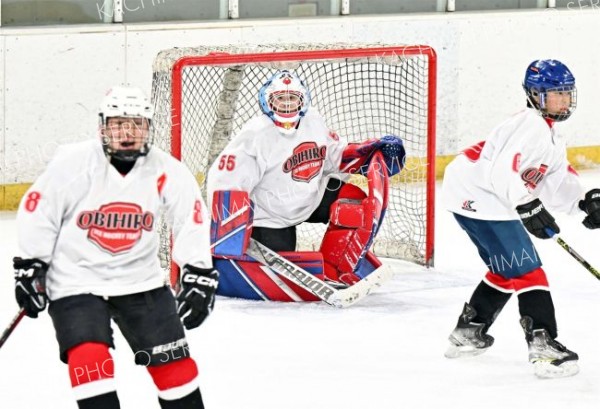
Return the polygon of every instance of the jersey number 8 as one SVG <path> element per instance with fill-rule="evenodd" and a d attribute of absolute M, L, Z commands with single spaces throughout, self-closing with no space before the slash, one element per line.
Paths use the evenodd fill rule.
<path fill-rule="evenodd" d="M 41 194 L 39 192 L 33 191 L 27 195 L 27 198 L 24 207 L 29 212 L 34 212 L 41 198 Z"/>

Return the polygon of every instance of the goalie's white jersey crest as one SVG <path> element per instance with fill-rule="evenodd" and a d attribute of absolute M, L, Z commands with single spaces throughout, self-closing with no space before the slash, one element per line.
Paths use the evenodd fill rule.
<path fill-rule="evenodd" d="M 285 160 L 283 167 L 284 173 L 291 173 L 292 179 L 296 181 L 309 182 L 320 173 L 327 153 L 327 148 L 325 145 L 319 146 L 314 142 L 303 142 L 293 149 L 293 154 Z"/>

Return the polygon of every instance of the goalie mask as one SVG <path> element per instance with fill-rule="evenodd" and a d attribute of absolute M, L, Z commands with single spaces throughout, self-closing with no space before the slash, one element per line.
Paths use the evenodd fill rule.
<path fill-rule="evenodd" d="M 268 116 L 278 128 L 281 133 L 290 135 L 295 132 L 301 119 L 306 113 L 310 104 L 310 94 L 308 89 L 300 78 L 290 71 L 284 70 L 276 72 L 263 86 L 259 92 L 259 101 L 262 112 Z"/>
<path fill-rule="evenodd" d="M 536 60 L 530 64 L 526 71 L 523 87 L 526 93 L 529 103 L 540 112 L 543 117 L 551 119 L 555 121 L 563 121 L 569 118 L 576 108 L 576 95 L 575 78 L 568 68 L 558 60 Z"/>
<path fill-rule="evenodd" d="M 153 112 L 153 108 L 144 94 L 140 89 L 131 87 L 112 87 L 103 99 L 99 110 L 100 130 L 104 152 L 108 157 L 127 162 L 134 162 L 138 157 L 147 155 L 150 148 L 149 131 Z"/>

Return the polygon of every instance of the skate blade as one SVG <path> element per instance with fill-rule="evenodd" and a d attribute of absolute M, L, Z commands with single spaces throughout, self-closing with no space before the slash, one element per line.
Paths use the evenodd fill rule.
<path fill-rule="evenodd" d="M 482 354 L 487 351 L 488 348 L 476 348 L 472 346 L 457 346 L 451 343 L 444 355 L 447 358 L 451 359 L 467 357 L 477 356 Z"/>
<path fill-rule="evenodd" d="M 534 374 L 538 377 L 544 379 L 562 378 L 576 375 L 579 371 L 579 367 L 577 361 L 568 361 L 558 366 L 554 365 L 549 362 L 542 361 L 534 362 Z"/>

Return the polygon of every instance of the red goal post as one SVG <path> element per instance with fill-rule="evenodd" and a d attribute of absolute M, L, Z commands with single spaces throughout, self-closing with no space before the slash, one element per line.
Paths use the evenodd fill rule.
<path fill-rule="evenodd" d="M 381 256 L 403 259 L 431 266 L 434 258 L 435 135 L 436 127 L 436 78 L 437 64 L 435 51 L 429 46 L 350 45 L 346 44 L 272 45 L 263 46 L 171 49 L 160 52 L 154 62 L 152 97 L 155 108 L 153 127 L 154 144 L 169 152 L 188 166 L 204 189 L 208 168 L 228 142 L 250 118 L 260 114 L 257 91 L 276 69 L 292 69 L 305 81 L 311 92 L 312 106 L 324 116 L 329 127 L 351 142 L 391 134 L 399 135 L 405 143 L 407 158 L 405 169 L 391 180 L 389 207 L 382 226 L 373 246 L 374 252 Z M 298 230 L 299 249 L 318 249 L 325 226 L 303 223 Z M 361 176 L 353 176 L 351 182 L 365 186 Z M 163 254 L 168 260 L 168 240 L 163 240 Z"/>

